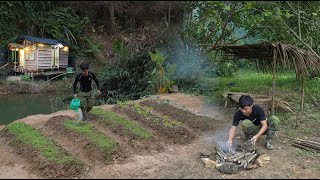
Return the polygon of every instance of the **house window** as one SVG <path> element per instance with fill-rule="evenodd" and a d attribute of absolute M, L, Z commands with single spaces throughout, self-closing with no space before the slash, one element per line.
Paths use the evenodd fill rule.
<path fill-rule="evenodd" d="M 26 52 L 26 60 L 35 60 L 36 46 L 34 45 L 32 46 L 30 46 L 25 48 Z"/>
<path fill-rule="evenodd" d="M 35 60 L 35 51 L 29 52 L 27 50 L 26 56 L 26 60 Z"/>

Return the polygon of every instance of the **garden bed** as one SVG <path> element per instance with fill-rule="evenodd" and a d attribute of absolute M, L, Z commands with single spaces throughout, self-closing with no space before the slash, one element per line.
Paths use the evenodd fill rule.
<path fill-rule="evenodd" d="M 30 171 L 35 173 L 42 177 L 53 178 L 72 178 L 81 177 L 85 171 L 85 167 L 83 163 L 72 156 L 68 153 L 61 147 L 51 140 L 44 136 L 37 130 L 30 126 L 22 122 L 16 122 L 8 125 L 5 129 L 1 131 L 1 136 L 5 138 L 7 143 L 14 148 L 15 152 L 21 157 L 27 160 L 31 165 Z"/>
<path fill-rule="evenodd" d="M 99 126 L 99 130 L 105 134 L 112 134 L 112 136 L 117 136 L 117 140 L 122 141 L 122 145 L 123 144 L 131 146 L 132 150 L 136 152 L 136 153 L 140 153 L 145 154 L 145 152 L 154 151 L 160 151 L 163 149 L 162 145 L 158 142 L 152 134 L 152 132 L 150 132 L 145 129 L 138 124 L 125 118 L 118 115 L 113 112 L 104 110 L 100 108 L 94 108 L 90 113 L 89 118 L 92 123 L 97 127 Z"/>
<path fill-rule="evenodd" d="M 141 105 L 151 107 L 153 110 L 162 114 L 165 114 L 169 116 L 173 119 L 178 119 L 183 123 L 184 123 L 190 127 L 194 130 L 199 131 L 209 131 L 214 129 L 213 123 L 214 119 L 194 114 L 186 110 L 183 110 L 175 107 L 167 103 L 154 101 L 150 100 L 148 100 L 140 103 Z"/>
<path fill-rule="evenodd" d="M 70 150 L 75 150 L 76 155 L 84 159 L 88 159 L 92 162 L 101 162 L 106 164 L 110 164 L 115 159 L 121 159 L 125 157 L 125 154 L 123 154 L 117 142 L 103 134 L 89 124 L 85 122 L 80 122 L 75 125 L 76 121 L 71 118 L 67 116 L 57 116 L 48 120 L 44 126 L 41 130 L 44 134 L 52 138 L 56 141 L 62 144 L 66 144 Z"/>
<path fill-rule="evenodd" d="M 117 113 L 124 114 L 131 118 L 133 120 L 141 122 L 143 125 L 152 129 L 167 142 L 171 142 L 174 144 L 186 144 L 190 143 L 195 139 L 195 135 L 187 130 L 187 129 L 179 125 L 180 123 L 179 121 L 175 120 L 171 120 L 166 117 L 161 116 L 153 113 L 148 108 L 144 106 L 140 106 L 139 104 L 121 104 L 116 106 L 112 109 Z"/>

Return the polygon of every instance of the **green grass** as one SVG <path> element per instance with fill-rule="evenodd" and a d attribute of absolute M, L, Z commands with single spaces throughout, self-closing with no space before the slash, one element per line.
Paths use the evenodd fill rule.
<path fill-rule="evenodd" d="M 297 155 L 301 156 L 310 157 L 320 157 L 320 153 L 313 152 L 302 149 L 297 149 L 299 148 L 296 149 Z"/>
<path fill-rule="evenodd" d="M 210 96 L 212 101 L 222 102 L 222 93 L 229 91 L 236 92 L 254 93 L 259 94 L 263 94 L 267 95 L 271 93 L 272 87 L 272 73 L 263 73 L 248 69 L 243 69 L 236 72 L 235 77 L 204 78 L 206 77 L 201 78 L 200 83 L 200 89 L 206 92 Z M 277 74 L 276 85 L 277 96 L 279 96 L 285 100 L 293 102 L 299 102 L 300 98 L 300 81 L 296 79 L 294 72 L 280 72 Z M 311 101 L 313 97 L 320 100 L 320 76 L 315 78 L 306 78 L 305 85 L 305 94 L 307 103 Z M 231 85 L 229 84 L 234 83 Z"/>
<path fill-rule="evenodd" d="M 48 159 L 50 161 L 57 162 L 55 163 L 62 164 L 66 164 L 70 163 L 75 162 L 75 159 L 71 156 L 67 155 L 64 151 L 64 150 L 59 147 L 52 141 L 46 137 L 29 125 L 26 124 L 22 122 L 17 122 L 7 125 L 6 127 L 9 132 L 15 136 L 15 138 L 12 142 L 16 141 L 20 141 L 20 142 L 31 146 L 36 149 L 40 151 L 41 155 Z"/>
<path fill-rule="evenodd" d="M 148 139 L 152 136 L 151 135 L 149 132 L 138 125 L 126 119 L 121 117 L 114 113 L 109 111 L 104 111 L 104 110 L 100 108 L 94 107 L 90 113 L 97 116 L 101 118 L 100 121 L 104 123 L 113 127 L 120 126 L 121 126 L 123 135 L 132 135 L 141 139 Z"/>
<path fill-rule="evenodd" d="M 300 114 L 300 99 L 301 101 L 300 88 L 301 84 L 300 80 L 296 79 L 295 73 L 291 71 L 283 72 L 277 72 L 276 87 L 276 97 L 286 101 L 294 108 L 292 108 L 298 115 L 299 127 L 295 127 L 297 117 L 291 113 L 278 113 L 276 114 L 281 121 L 282 127 L 285 127 L 283 131 L 285 134 L 296 137 L 317 135 L 318 129 L 318 125 L 320 122 L 320 114 L 318 109 L 314 105 L 314 99 L 318 104 L 320 101 L 320 77 L 310 78 L 305 78 L 305 95 L 304 112 Z M 250 69 L 241 69 L 232 77 L 222 77 L 214 78 L 202 77 L 199 83 L 199 87 L 205 96 L 206 95 L 209 102 L 224 104 L 224 100 L 222 94 L 229 91 L 259 94 L 264 95 L 270 95 L 272 90 L 272 73 L 270 72 L 263 73 Z"/>
<path fill-rule="evenodd" d="M 108 154 L 113 152 L 118 149 L 118 143 L 112 139 L 107 137 L 103 134 L 98 132 L 89 124 L 85 122 L 80 122 L 76 125 L 75 126 L 75 121 L 69 120 L 65 122 L 64 125 L 67 129 L 74 131 L 85 136 L 86 136 L 86 138 L 96 146 L 103 152 Z"/>

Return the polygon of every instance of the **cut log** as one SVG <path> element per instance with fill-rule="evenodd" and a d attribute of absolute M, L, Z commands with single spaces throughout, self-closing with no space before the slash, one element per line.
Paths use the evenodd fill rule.
<path fill-rule="evenodd" d="M 307 147 L 297 144 L 292 144 L 293 146 L 298 148 L 313 152 L 320 153 L 320 151 L 318 150 L 317 150 Z"/>

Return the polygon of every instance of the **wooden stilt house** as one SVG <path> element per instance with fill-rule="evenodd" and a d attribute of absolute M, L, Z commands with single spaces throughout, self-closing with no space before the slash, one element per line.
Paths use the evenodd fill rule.
<path fill-rule="evenodd" d="M 53 74 L 58 74 L 65 70 L 68 66 L 68 58 L 69 48 L 67 43 L 60 41 L 51 39 L 47 39 L 29 36 L 19 36 L 15 41 L 15 43 L 8 44 L 8 63 L 12 64 L 13 71 L 19 73 L 25 73 L 35 75 L 41 75 L 46 73 Z"/>

